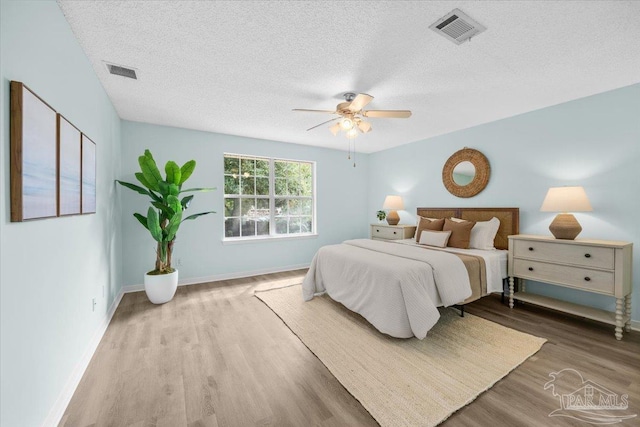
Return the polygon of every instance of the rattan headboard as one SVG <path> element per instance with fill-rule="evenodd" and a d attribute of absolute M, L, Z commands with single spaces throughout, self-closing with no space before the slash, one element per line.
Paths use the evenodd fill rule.
<path fill-rule="evenodd" d="M 416 215 L 431 218 L 447 218 L 454 217 L 472 221 L 486 221 L 494 217 L 500 219 L 500 226 L 494 241 L 494 246 L 498 249 L 508 249 L 508 236 L 518 234 L 519 232 L 519 208 L 438 208 L 418 207 Z"/>

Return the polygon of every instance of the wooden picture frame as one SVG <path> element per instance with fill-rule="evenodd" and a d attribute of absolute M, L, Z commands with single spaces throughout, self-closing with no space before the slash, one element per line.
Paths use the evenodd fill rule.
<path fill-rule="evenodd" d="M 11 81 L 10 86 L 10 165 L 11 221 L 16 222 L 57 216 L 57 112 L 21 82 Z"/>
<path fill-rule="evenodd" d="M 81 137 L 82 138 L 81 151 L 82 160 L 81 167 L 82 182 L 81 199 L 81 213 L 84 214 L 96 213 L 96 144 L 83 133 Z"/>
<path fill-rule="evenodd" d="M 81 187 L 82 183 L 81 164 L 81 146 L 82 142 L 81 133 L 78 129 L 61 115 L 59 113 L 57 118 L 58 140 L 58 216 L 76 215 L 81 213 Z"/>

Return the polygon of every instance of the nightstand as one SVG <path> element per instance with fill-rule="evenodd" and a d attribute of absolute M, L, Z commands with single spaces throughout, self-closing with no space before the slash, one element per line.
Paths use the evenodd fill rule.
<path fill-rule="evenodd" d="M 509 257 L 508 264 L 510 305 L 512 309 L 514 300 L 518 300 L 591 319 L 614 325 L 616 339 L 621 340 L 623 329 L 630 332 L 632 282 L 631 277 L 632 253 L 632 243 L 615 241 L 590 240 L 586 239 L 564 240 L 545 236 L 523 235 L 509 236 Z M 615 313 L 525 292 L 524 283 L 520 292 L 514 293 L 514 278 L 527 279 L 588 292 L 616 297 L 616 308 Z"/>
<path fill-rule="evenodd" d="M 400 225 L 376 224 L 371 224 L 370 229 L 370 238 L 376 240 L 393 240 L 408 239 L 414 237 L 416 226 L 399 224 Z"/>

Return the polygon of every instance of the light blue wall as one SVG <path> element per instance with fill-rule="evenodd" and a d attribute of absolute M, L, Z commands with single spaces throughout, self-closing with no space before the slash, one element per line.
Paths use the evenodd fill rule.
<path fill-rule="evenodd" d="M 181 164 L 191 159 L 197 160 L 196 170 L 189 181 L 189 187 L 218 187 L 217 192 L 196 194 L 189 213 L 214 209 L 218 213 L 183 224 L 176 242 L 174 256 L 181 259 L 180 281 L 294 267 L 308 264 L 320 246 L 340 242 L 346 239 L 368 236 L 367 192 L 368 156 L 357 154 L 357 168 L 347 159 L 347 152 L 285 143 L 123 121 L 122 126 L 122 180 L 135 182 L 134 173 L 139 170 L 137 159 L 148 147 L 162 168 L 167 160 L 174 160 Z M 223 245 L 223 156 L 224 152 L 315 161 L 317 176 L 317 215 L 318 237 L 310 238 Z M 145 213 L 148 207 L 145 197 L 121 187 L 117 189 L 122 196 L 123 210 L 123 279 L 125 285 L 141 284 L 144 273 L 152 269 L 155 256 L 153 241 L 146 230 L 131 215 L 135 212 Z"/>
<path fill-rule="evenodd" d="M 1 42 L 0 135 L 2 146 L 0 153 L 0 227 L 1 397 L 1 426 L 40 426 L 45 419 L 102 322 L 121 287 L 118 227 L 121 215 L 113 181 L 119 173 L 120 121 L 86 57 L 78 44 L 57 4 L 52 1 L 1 1 L 0 38 Z M 22 81 L 97 143 L 97 214 L 80 216 L 15 223 L 9 223 L 9 80 Z M 92 298 L 97 298 L 97 308 L 92 312 Z"/>
<path fill-rule="evenodd" d="M 446 207 L 452 206 L 471 207 L 520 207 L 520 233 L 549 235 L 548 226 L 556 214 L 540 212 L 540 208 L 549 186 L 580 185 L 584 187 L 593 207 L 593 212 L 574 214 L 584 229 L 579 237 L 634 242 L 634 264 L 633 320 L 640 320 L 640 228 L 638 219 L 640 201 L 640 84 L 627 87 L 445 135 L 428 139 L 369 155 L 369 219 L 374 220 L 373 212 L 381 207 L 386 194 L 400 194 L 404 196 L 406 211 L 401 214 L 402 222 L 411 222 L 417 206 Z M 487 188 L 477 196 L 467 199 L 453 197 L 443 186 L 441 176 L 443 166 L 450 155 L 464 147 L 474 148 L 484 153 L 491 165 L 491 177 Z M 528 290 L 613 310 L 616 302 L 611 298 L 534 283 Z"/>

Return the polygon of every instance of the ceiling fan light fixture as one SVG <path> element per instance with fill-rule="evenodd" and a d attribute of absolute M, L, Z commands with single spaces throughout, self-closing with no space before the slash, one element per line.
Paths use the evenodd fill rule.
<path fill-rule="evenodd" d="M 340 123 L 337 123 L 335 124 L 329 128 L 333 135 L 335 136 L 339 133 L 341 128 Z"/>
<path fill-rule="evenodd" d="M 351 130 L 354 126 L 353 120 L 349 118 L 345 118 L 340 122 L 340 126 L 341 126 L 343 130 L 347 131 Z"/>
<path fill-rule="evenodd" d="M 346 136 L 349 138 L 355 138 L 357 135 L 357 129 L 354 127 L 353 127 L 348 131 L 346 132 Z"/>
<path fill-rule="evenodd" d="M 363 133 L 366 133 L 370 131 L 371 129 L 371 124 L 367 122 L 363 121 L 359 121 L 357 124 L 358 129 Z"/>

